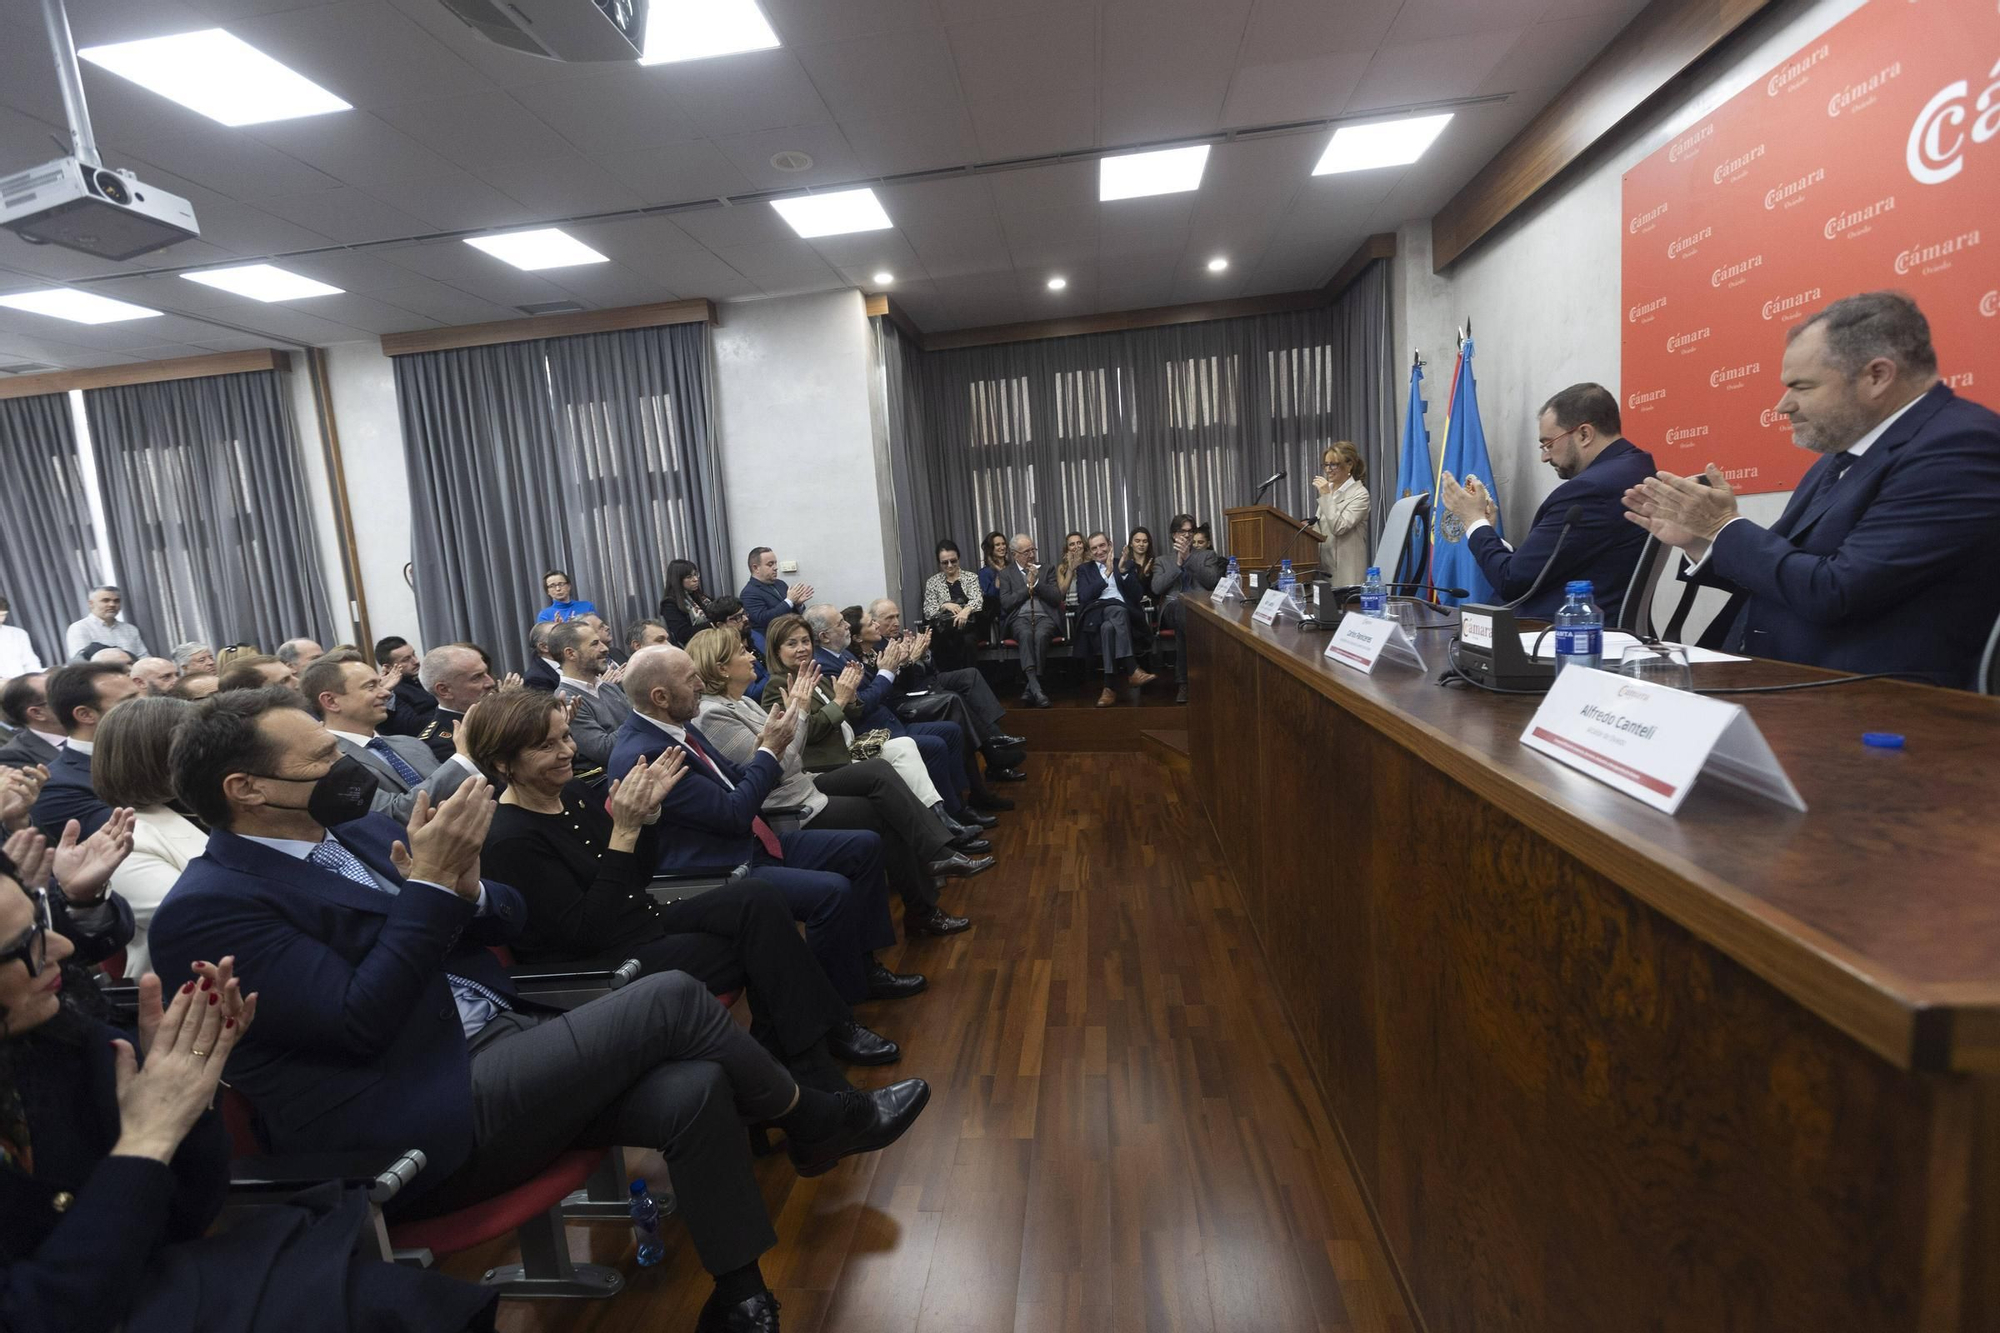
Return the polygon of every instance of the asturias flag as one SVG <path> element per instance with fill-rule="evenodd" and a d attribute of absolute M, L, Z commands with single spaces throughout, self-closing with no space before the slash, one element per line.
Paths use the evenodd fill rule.
<path fill-rule="evenodd" d="M 1498 503 L 1498 496 L 1477 403 L 1473 366 L 1474 342 L 1467 336 L 1461 347 L 1450 400 L 1441 470 L 1450 472 L 1463 484 L 1469 476 L 1478 476 Z M 1454 514 L 1440 508 L 1435 517 L 1431 574 L 1434 584 L 1469 589 L 1471 602 L 1493 602 L 1496 596 L 1465 541 L 1463 526 Z M 1439 601 L 1450 604 L 1460 600 L 1440 593 Z M 1493 524 L 1496 535 L 1503 535 L 1497 514 Z"/>
<path fill-rule="evenodd" d="M 1431 491 L 1435 484 L 1425 417 L 1426 406 L 1421 395 L 1422 361 L 1413 359 L 1407 413 L 1400 454 L 1396 499 Z M 1421 519 L 1411 528 L 1411 538 L 1406 549 L 1410 555 L 1398 570 L 1383 570 L 1385 580 L 1423 582 L 1428 561 L 1430 540 L 1428 528 Z"/>

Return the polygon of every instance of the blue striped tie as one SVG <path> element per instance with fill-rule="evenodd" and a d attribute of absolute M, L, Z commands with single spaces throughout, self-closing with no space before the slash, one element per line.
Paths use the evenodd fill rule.
<path fill-rule="evenodd" d="M 366 748 L 387 762 L 409 789 L 414 789 L 422 784 L 423 776 L 399 754 L 394 749 L 384 737 L 376 736 L 366 742 Z"/>

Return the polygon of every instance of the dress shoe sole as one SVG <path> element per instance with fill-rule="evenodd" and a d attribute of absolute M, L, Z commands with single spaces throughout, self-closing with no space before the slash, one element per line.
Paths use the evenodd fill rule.
<path fill-rule="evenodd" d="M 905 935 L 911 937 L 922 937 L 941 938 L 965 932 L 973 926 L 969 919 L 954 918 L 963 923 L 947 928 L 938 928 L 926 923 L 916 923 L 905 920 Z"/>
<path fill-rule="evenodd" d="M 797 1174 L 803 1178 L 810 1178 L 825 1174 L 847 1156 L 882 1150 L 897 1141 L 908 1129 L 927 1105 L 930 1098 L 930 1091 L 927 1084 L 920 1094 L 899 1116 L 883 1125 L 875 1134 L 857 1142 L 832 1158 L 803 1164 L 794 1163 Z"/>

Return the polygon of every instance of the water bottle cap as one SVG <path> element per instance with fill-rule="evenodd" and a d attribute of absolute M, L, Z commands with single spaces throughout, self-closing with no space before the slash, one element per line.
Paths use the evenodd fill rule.
<path fill-rule="evenodd" d="M 646 1195 L 648 1191 L 646 1182 L 642 1179 L 634 1179 L 629 1185 L 629 1193 L 635 1197 Z"/>
<path fill-rule="evenodd" d="M 1579 596 L 1588 597 L 1593 595 L 1594 589 L 1593 582 L 1589 580 L 1571 580 L 1566 583 L 1566 591 L 1569 596 Z"/>
<path fill-rule="evenodd" d="M 1903 749 L 1906 742 L 1903 733 L 1867 732 L 1862 737 L 1864 744 L 1871 747 L 1889 749 Z"/>
<path fill-rule="evenodd" d="M 1380 573 L 1380 568 L 1371 566 L 1366 569 L 1367 576 L 1371 578 L 1379 577 Z"/>

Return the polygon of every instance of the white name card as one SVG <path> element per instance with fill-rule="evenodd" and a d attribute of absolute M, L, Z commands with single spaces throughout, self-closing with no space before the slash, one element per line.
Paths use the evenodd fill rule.
<path fill-rule="evenodd" d="M 1265 591 L 1253 613 L 1253 620 L 1261 624 L 1272 625 L 1284 614 L 1299 618 L 1299 608 L 1283 590 L 1272 588 Z"/>
<path fill-rule="evenodd" d="M 1211 603 L 1218 606 L 1227 601 L 1240 601 L 1244 600 L 1240 579 L 1235 575 L 1225 575 L 1211 593 Z"/>
<path fill-rule="evenodd" d="M 1378 663 L 1385 658 L 1400 661 L 1424 670 L 1425 664 L 1410 635 L 1399 622 L 1350 612 L 1343 617 L 1324 653 L 1326 659 L 1373 675 Z"/>
<path fill-rule="evenodd" d="M 1608 672 L 1572 665 L 1561 672 L 1522 736 L 1523 744 L 1670 815 L 1676 813 L 1698 776 L 1705 773 L 1802 812 L 1806 805 L 1744 707 L 1662 686 L 1646 684 Z"/>

